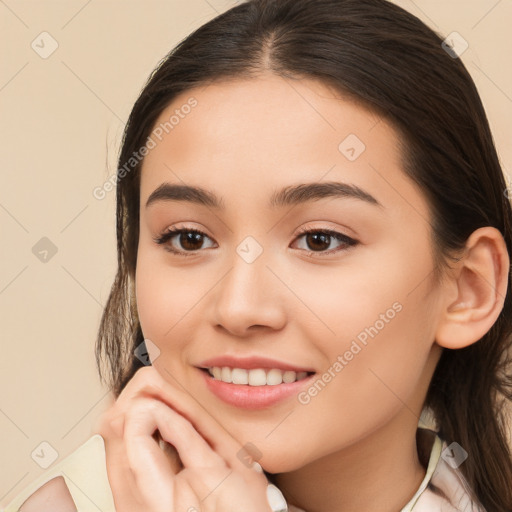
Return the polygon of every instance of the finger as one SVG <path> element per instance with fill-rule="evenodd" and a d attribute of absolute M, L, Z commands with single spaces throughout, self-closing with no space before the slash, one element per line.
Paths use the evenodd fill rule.
<path fill-rule="evenodd" d="M 152 436 L 157 428 L 164 440 L 172 445 L 177 451 L 182 462 L 185 467 L 207 467 L 220 466 L 227 467 L 221 456 L 216 453 L 196 430 L 188 420 L 159 400 L 140 397 L 125 418 L 124 438 L 127 446 L 128 457 L 142 453 L 148 450 L 156 456 L 162 451 Z"/>
<path fill-rule="evenodd" d="M 106 461 L 106 467 L 109 483 L 112 493 L 116 512 L 135 512 L 140 510 L 141 496 L 137 491 L 135 479 L 133 474 L 129 469 L 126 453 L 122 439 L 108 438 L 104 438 Z"/>
<path fill-rule="evenodd" d="M 137 492 L 141 494 L 145 509 L 153 512 L 171 510 L 176 498 L 175 494 L 180 487 L 176 482 L 176 474 L 173 470 L 172 466 L 152 436 L 153 432 L 158 429 L 164 440 L 170 443 L 177 451 L 185 467 L 210 468 L 219 468 L 223 471 L 229 468 L 220 456 L 215 453 L 188 421 L 163 403 L 155 399 L 139 398 L 125 417 L 124 442 L 129 468 L 133 473 L 136 482 Z M 196 487 L 200 482 L 195 482 Z"/>
<path fill-rule="evenodd" d="M 236 457 L 242 446 L 225 428 L 220 425 L 200 403 L 192 395 L 176 386 L 172 385 L 164 379 L 154 367 L 148 366 L 138 370 L 127 386 L 132 385 L 126 397 L 143 394 L 156 397 L 187 419 L 201 435 L 211 447 L 217 453 L 234 469 L 253 471 L 244 464 Z"/>
<path fill-rule="evenodd" d="M 133 475 L 135 494 L 139 495 L 144 510 L 153 512 L 171 510 L 174 497 L 174 478 L 175 474 L 172 465 L 155 440 L 152 435 L 159 423 L 155 416 L 154 407 L 147 404 L 148 399 L 139 399 L 132 404 L 132 408 L 127 412 L 124 419 L 123 448 L 126 454 L 126 471 Z"/>
<path fill-rule="evenodd" d="M 177 474 L 184 467 L 180 458 L 177 451 L 174 446 L 164 440 L 160 433 L 157 429 L 152 436 L 159 445 L 159 446 L 166 455 L 171 464 L 172 469 L 173 473 Z"/>

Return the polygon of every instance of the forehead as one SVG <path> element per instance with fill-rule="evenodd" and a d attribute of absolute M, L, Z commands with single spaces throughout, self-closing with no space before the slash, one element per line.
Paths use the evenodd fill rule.
<path fill-rule="evenodd" d="M 356 184 L 378 197 L 383 204 L 397 201 L 397 195 L 406 195 L 421 208 L 421 194 L 403 172 L 398 133 L 386 120 L 341 95 L 320 81 L 307 79 L 299 80 L 266 75 L 257 78 L 216 82 L 182 92 L 163 110 L 153 128 L 152 137 L 156 145 L 145 158 L 142 166 L 141 203 L 164 181 L 197 185 L 217 191 L 222 197 L 235 189 L 238 202 L 258 196 L 267 197 L 276 189 L 290 184 L 333 180 Z"/>
<path fill-rule="evenodd" d="M 377 115 L 347 99 L 319 80 L 283 78 L 272 74 L 265 74 L 257 78 L 249 79 L 231 79 L 188 90 L 179 95 L 162 111 L 153 128 L 158 142 L 163 142 L 151 153 L 159 155 L 166 151 L 165 145 L 189 149 L 192 135 L 195 144 L 196 154 L 204 148 L 216 149 L 215 154 L 219 154 L 221 146 L 227 152 L 242 148 L 246 151 L 252 149 L 248 156 L 264 148 L 268 151 L 270 146 L 274 146 L 276 155 L 281 146 L 309 149 L 312 145 L 324 142 L 323 146 L 328 144 L 338 153 L 338 144 L 349 134 L 368 140 L 368 134 L 382 119 Z M 390 149 L 396 143 L 396 135 L 386 122 L 387 145 Z M 229 148 L 225 145 L 230 140 Z"/>

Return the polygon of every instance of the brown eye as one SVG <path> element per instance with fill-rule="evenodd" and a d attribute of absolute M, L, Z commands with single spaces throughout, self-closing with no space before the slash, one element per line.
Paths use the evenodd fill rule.
<path fill-rule="evenodd" d="M 320 251 L 328 249 L 330 242 L 331 236 L 323 233 L 308 233 L 305 238 L 307 246 L 314 250 L 320 250 Z"/>
<path fill-rule="evenodd" d="M 354 246 L 358 243 L 358 241 L 335 231 L 329 230 L 320 230 L 304 230 L 297 239 L 304 239 L 305 244 L 300 248 L 311 254 L 317 253 L 322 254 L 329 254 L 348 249 L 349 247 Z M 333 249 L 331 245 L 338 244 L 338 247 Z"/>
<path fill-rule="evenodd" d="M 153 238 L 156 244 L 163 245 L 166 250 L 173 253 L 185 256 L 192 255 L 186 253 L 192 253 L 203 248 L 204 241 L 209 238 L 206 234 L 198 230 L 182 228 L 178 229 L 174 228 L 165 230 L 159 237 Z M 177 242 L 178 247 L 175 246 Z"/>
<path fill-rule="evenodd" d="M 184 249 L 189 250 L 195 250 L 200 249 L 203 242 L 203 235 L 199 233 L 193 232 L 182 232 L 178 237 L 179 242 Z"/>

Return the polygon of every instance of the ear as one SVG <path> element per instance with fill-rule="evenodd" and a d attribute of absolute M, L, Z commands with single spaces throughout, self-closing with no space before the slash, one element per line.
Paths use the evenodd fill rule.
<path fill-rule="evenodd" d="M 445 299 L 436 333 L 436 343 L 444 348 L 457 349 L 471 345 L 483 337 L 490 329 L 497 319 L 503 307 L 507 290 L 509 276 L 510 260 L 505 242 L 499 230 L 493 227 L 488 226 L 475 230 L 467 240 L 464 253 L 455 270 L 449 279 L 446 290 Z"/>

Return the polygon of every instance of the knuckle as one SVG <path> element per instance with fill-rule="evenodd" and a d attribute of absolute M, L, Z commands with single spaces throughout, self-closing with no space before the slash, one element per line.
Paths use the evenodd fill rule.
<path fill-rule="evenodd" d="M 97 428 L 100 434 L 104 435 L 111 434 L 112 429 L 111 425 L 117 416 L 114 406 L 112 406 L 103 412 L 99 417 L 97 423 L 98 427 Z"/>
<path fill-rule="evenodd" d="M 117 437 L 121 438 L 125 436 L 127 429 L 130 430 L 133 425 L 149 415 L 155 415 L 158 410 L 159 405 L 156 400 L 135 395 L 129 398 L 120 403 L 116 402 L 100 416 L 98 429 L 100 434 L 107 437 Z"/>
<path fill-rule="evenodd" d="M 114 414 L 109 411 L 109 412 L 102 415 L 99 420 L 98 425 L 97 432 L 101 435 L 106 439 L 117 437 L 121 437 L 123 431 L 124 425 L 123 416 L 118 414 Z"/>
<path fill-rule="evenodd" d="M 130 381 L 127 386 L 131 384 L 130 389 L 132 388 L 136 391 L 149 391 L 152 389 L 161 387 L 162 379 L 154 367 L 150 366 L 146 366 L 138 369 Z"/>
<path fill-rule="evenodd" d="M 153 415 L 157 413 L 159 409 L 159 405 L 157 401 L 152 399 L 138 397 L 132 400 L 129 407 L 127 407 L 124 413 L 125 423 L 131 423 L 146 417 L 149 415 Z"/>
<path fill-rule="evenodd" d="M 113 434 L 117 437 L 119 438 L 123 437 L 125 428 L 125 418 L 122 416 L 118 416 L 114 418 L 109 422 L 109 428 L 112 433 Z"/>

